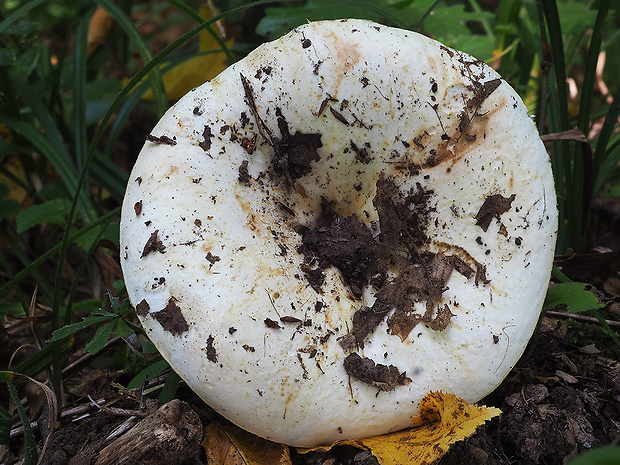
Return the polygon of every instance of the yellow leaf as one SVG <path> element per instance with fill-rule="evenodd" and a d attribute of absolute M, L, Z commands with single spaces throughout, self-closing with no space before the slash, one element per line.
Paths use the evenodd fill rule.
<path fill-rule="evenodd" d="M 87 43 L 87 53 L 89 57 L 103 42 L 107 36 L 113 23 L 113 19 L 103 7 L 98 6 L 90 20 L 89 25 Z"/>
<path fill-rule="evenodd" d="M 472 435 L 478 426 L 501 413 L 500 409 L 472 405 L 454 395 L 441 392 L 431 392 L 420 401 L 420 415 L 413 418 L 414 428 L 390 434 L 355 440 L 339 441 L 328 448 L 306 449 L 298 449 L 301 454 L 313 450 L 327 450 L 336 445 L 350 445 L 358 448 L 370 450 L 382 465 L 418 464 L 423 465 L 430 464 L 437 460 L 447 452 L 451 444 Z"/>
<path fill-rule="evenodd" d="M 5 184 L 9 189 L 8 194 L 3 198 L 14 200 L 20 204 L 26 200 L 28 193 L 24 188 L 23 185 L 27 185 L 27 176 L 22 163 L 18 155 L 14 154 L 10 154 L 2 160 L 3 167 L 13 175 L 10 177 L 0 172 L 0 184 Z M 2 127 L 0 124 L 0 142 L 2 139 Z M 22 180 L 22 184 L 14 180 L 16 179 Z M 11 140 L 7 138 L 6 140 Z"/>
<path fill-rule="evenodd" d="M 221 49 L 214 37 L 207 30 L 200 31 L 199 52 L 205 52 L 205 54 L 200 54 L 176 66 L 164 74 L 163 79 L 168 99 L 174 100 L 180 98 L 192 89 L 215 77 L 229 65 L 226 54 Z M 212 13 L 206 1 L 201 7 L 199 13 L 206 20 L 212 18 Z M 144 94 L 144 99 L 153 100 L 153 95 L 151 89 Z M 229 47 L 233 44 L 233 40 L 228 40 L 225 44 Z M 165 63 L 162 67 L 166 67 Z"/>
<path fill-rule="evenodd" d="M 205 450 L 208 465 L 291 465 L 290 452 L 288 446 L 263 439 L 233 425 L 212 423 L 205 428 L 205 438 L 202 444 Z"/>

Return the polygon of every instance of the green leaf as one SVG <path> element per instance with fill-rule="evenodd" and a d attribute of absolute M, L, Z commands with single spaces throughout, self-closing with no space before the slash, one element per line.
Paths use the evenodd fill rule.
<path fill-rule="evenodd" d="M 14 24 L 5 29 L 5 34 L 9 35 L 22 36 L 32 33 L 39 30 L 40 26 L 36 23 L 31 22 L 29 21 L 23 20 L 18 23 Z"/>
<path fill-rule="evenodd" d="M 2 370 L 4 371 L 0 371 L 0 382 L 12 382 L 14 381 L 16 376 L 14 372 L 12 371 L 6 371 Z"/>
<path fill-rule="evenodd" d="M 592 287 L 584 283 L 571 282 L 569 283 L 563 283 L 552 287 L 548 289 L 546 298 L 544 303 L 543 310 L 549 310 L 561 306 L 565 306 L 569 312 L 578 313 L 584 312 L 590 310 L 605 307 L 594 294 L 588 289 Z"/>
<path fill-rule="evenodd" d="M 143 382 L 147 381 L 156 377 L 169 367 L 168 361 L 162 359 L 153 363 L 144 369 L 130 381 L 128 385 L 128 389 L 132 389 L 137 388 L 141 386 Z"/>
<path fill-rule="evenodd" d="M 116 335 L 119 337 L 126 338 L 131 334 L 133 333 L 133 329 L 129 327 L 123 318 L 119 319 L 117 324 Z"/>
<path fill-rule="evenodd" d="M 18 302 L 0 302 L 0 320 L 9 314 L 17 317 L 26 315 L 25 311 L 22 305 Z"/>
<path fill-rule="evenodd" d="M 597 8 L 590 10 L 583 2 L 563 2 L 557 1 L 557 8 L 561 22 L 563 33 L 567 36 L 581 33 L 592 27 L 597 15 Z"/>
<path fill-rule="evenodd" d="M 72 312 L 77 312 L 83 310 L 91 310 L 95 315 L 98 309 L 104 307 L 104 302 L 98 299 L 88 299 L 73 303 L 72 308 Z"/>
<path fill-rule="evenodd" d="M 74 334 L 79 331 L 93 325 L 104 322 L 109 320 L 110 318 L 106 316 L 87 316 L 80 322 L 64 326 L 55 331 L 52 336 L 47 342 L 53 342 L 61 340 L 69 336 Z"/>
<path fill-rule="evenodd" d="M 33 0 L 23 5 L 12 13 L 5 19 L 0 23 L 0 34 L 4 33 L 11 25 L 15 21 L 26 14 L 26 13 L 40 4 L 47 0 Z"/>
<path fill-rule="evenodd" d="M 140 341 L 143 353 L 146 354 L 154 353 L 158 353 L 157 349 L 151 341 L 147 339 L 144 339 Z"/>
<path fill-rule="evenodd" d="M 113 329 L 116 324 L 116 320 L 112 320 L 107 323 L 99 328 L 94 335 L 90 342 L 85 346 L 85 352 L 95 354 L 100 351 L 103 347 L 109 340 Z"/>
<path fill-rule="evenodd" d="M 45 223 L 61 225 L 65 225 L 71 206 L 71 202 L 65 199 L 53 199 L 42 204 L 31 206 L 19 212 L 16 217 L 17 231 L 20 234 L 30 228 L 39 224 Z"/>
<path fill-rule="evenodd" d="M 160 394 L 159 399 L 160 403 L 166 403 L 172 400 L 175 396 L 181 379 L 177 373 L 172 369 L 168 375 L 168 376 Z"/>
<path fill-rule="evenodd" d="M 117 316 L 116 313 L 101 309 L 98 309 L 91 312 L 95 315 L 102 316 L 110 318 L 114 318 Z"/>
<path fill-rule="evenodd" d="M 615 465 L 620 463 L 620 446 L 606 446 L 600 447 L 591 450 L 570 461 L 567 465 Z"/>
<path fill-rule="evenodd" d="M 309 0 L 304 4 L 287 7 L 270 7 L 265 10 L 265 15 L 256 28 L 256 32 L 261 35 L 267 36 L 271 39 L 277 38 L 289 32 L 290 29 L 311 21 L 346 18 L 377 20 L 394 16 L 402 19 L 404 9 L 385 5 L 385 2 L 374 2 L 360 0 L 356 2 L 335 2 L 331 0 Z M 400 2 L 407 4 L 412 2 Z M 383 14 L 378 10 L 382 10 Z"/>
<path fill-rule="evenodd" d="M 2 48 L 0 51 L 0 66 L 13 66 L 17 60 L 17 56 L 15 48 Z"/>
<path fill-rule="evenodd" d="M 12 425 L 12 416 L 7 410 L 0 406 L 0 444 L 4 445 L 7 444 L 10 438 L 10 433 Z"/>

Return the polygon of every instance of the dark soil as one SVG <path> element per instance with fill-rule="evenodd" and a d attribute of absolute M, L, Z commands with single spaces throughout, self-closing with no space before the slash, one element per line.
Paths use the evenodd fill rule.
<path fill-rule="evenodd" d="M 601 351 L 598 347 L 609 346 L 599 326 L 587 324 L 576 325 L 564 319 L 545 318 L 522 359 L 501 385 L 480 403 L 501 408 L 503 414 L 481 426 L 474 435 L 453 445 L 448 453 L 440 460 L 438 464 L 561 464 L 583 452 L 594 447 L 611 443 L 620 435 L 620 364 L 613 349 Z M 104 439 L 128 417 L 97 410 L 81 420 L 65 423 L 56 431 L 43 463 L 49 465 L 71 464 L 78 465 L 94 464 L 100 451 L 111 442 Z M 291 449 L 293 465 L 374 465 L 378 462 L 369 452 L 342 446 L 326 452 L 315 452 L 302 455 Z M 205 426 L 214 421 L 225 421 L 205 405 L 190 390 L 182 388 L 177 395 L 190 404 Z M 200 450 L 182 463 L 195 465 L 207 463 L 204 450 Z M 128 409 L 139 409 L 138 400 L 125 399 L 123 406 Z"/>

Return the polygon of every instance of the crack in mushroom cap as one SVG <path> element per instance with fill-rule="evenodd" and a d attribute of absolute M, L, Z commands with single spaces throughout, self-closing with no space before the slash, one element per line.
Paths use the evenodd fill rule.
<path fill-rule="evenodd" d="M 408 427 L 422 397 L 431 390 L 446 390 L 474 403 L 498 385 L 520 357 L 536 325 L 549 278 L 557 228 L 556 200 L 549 159 L 524 105 L 510 85 L 484 63 L 416 33 L 358 20 L 312 22 L 273 42 L 265 44 L 209 82 L 193 90 L 170 109 L 153 130 L 133 169 L 123 206 L 121 225 L 122 264 L 128 292 L 147 334 L 178 374 L 212 407 L 238 425 L 268 439 L 297 446 L 314 446 L 344 439 L 377 435 Z M 341 253 L 320 245 L 328 241 L 344 243 Z M 354 333 L 354 319 L 363 317 L 365 331 Z M 304 232 L 315 231 L 315 241 L 304 247 Z"/>

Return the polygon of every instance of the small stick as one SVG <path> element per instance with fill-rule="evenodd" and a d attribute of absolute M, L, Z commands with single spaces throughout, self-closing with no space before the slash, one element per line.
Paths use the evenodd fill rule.
<path fill-rule="evenodd" d="M 577 314 L 568 312 L 556 311 L 547 311 L 544 316 L 566 319 L 571 318 L 575 320 L 590 323 L 597 324 L 601 324 L 597 318 L 585 315 Z M 610 327 L 615 328 L 620 328 L 620 322 L 616 321 L 608 320 L 604 320 Z"/>
<path fill-rule="evenodd" d="M 88 364 L 94 358 L 104 354 L 110 348 L 120 344 L 122 342 L 122 338 L 116 337 L 109 340 L 103 347 L 100 351 L 95 354 L 89 353 L 84 355 L 74 362 L 66 366 L 62 371 L 62 375 L 66 376 L 75 371 L 83 366 Z"/>

